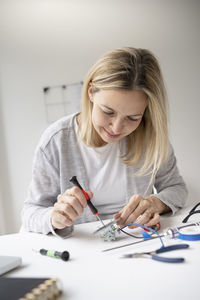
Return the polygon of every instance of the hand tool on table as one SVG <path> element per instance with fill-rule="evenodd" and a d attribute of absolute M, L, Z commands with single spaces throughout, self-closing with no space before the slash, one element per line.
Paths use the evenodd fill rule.
<path fill-rule="evenodd" d="M 60 252 L 55 250 L 47 250 L 42 248 L 42 249 L 37 250 L 35 249 L 31 249 L 34 251 L 41 254 L 42 255 L 51 257 L 56 258 L 62 259 L 64 261 L 68 261 L 70 256 L 69 252 L 67 251 Z"/>
<path fill-rule="evenodd" d="M 76 176 L 73 176 L 69 181 L 73 183 L 75 185 L 79 187 L 84 195 L 87 201 L 88 206 L 90 207 L 91 211 L 98 219 L 102 224 L 105 228 L 105 226 L 102 220 L 99 215 L 98 211 L 94 205 L 92 203 L 88 194 L 87 193 L 82 187 L 78 181 Z"/>
<path fill-rule="evenodd" d="M 170 246 L 162 247 L 154 251 L 149 252 L 133 253 L 128 254 L 124 254 L 121 258 L 134 258 L 145 257 L 149 257 L 154 260 L 162 262 L 173 263 L 177 263 L 184 262 L 184 258 L 180 257 L 165 257 L 157 255 L 158 254 L 171 251 L 188 248 L 190 246 L 187 244 L 176 244 Z"/>

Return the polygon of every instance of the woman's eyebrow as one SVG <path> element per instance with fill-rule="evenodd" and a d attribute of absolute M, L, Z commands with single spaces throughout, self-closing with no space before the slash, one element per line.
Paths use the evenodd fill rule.
<path fill-rule="evenodd" d="M 129 117 L 131 117 L 143 116 L 143 114 L 141 113 L 137 113 L 139 114 L 129 115 Z M 114 112 L 114 110 L 106 105 L 102 104 L 103 107 L 110 110 Z"/>

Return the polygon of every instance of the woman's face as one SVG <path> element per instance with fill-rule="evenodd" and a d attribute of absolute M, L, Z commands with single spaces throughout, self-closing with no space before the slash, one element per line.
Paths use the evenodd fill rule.
<path fill-rule="evenodd" d="M 92 122 L 95 129 L 101 138 L 102 140 L 102 144 L 107 143 L 115 142 L 119 140 L 133 132 L 139 125 L 142 119 L 145 109 L 147 106 L 147 98 L 143 92 L 139 91 L 111 90 L 101 90 L 93 95 L 91 86 L 88 90 L 90 99 L 93 103 L 92 116 Z"/>

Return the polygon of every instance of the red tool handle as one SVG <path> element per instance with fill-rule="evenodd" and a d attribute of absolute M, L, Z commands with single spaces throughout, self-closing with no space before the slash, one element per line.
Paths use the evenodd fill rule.
<path fill-rule="evenodd" d="M 86 191 L 82 188 L 76 177 L 77 176 L 73 176 L 69 181 L 73 183 L 73 184 L 78 186 L 80 188 L 86 199 L 89 207 L 90 207 L 91 210 L 94 215 L 98 215 L 98 211 L 94 205 L 92 203 L 89 196 Z"/>

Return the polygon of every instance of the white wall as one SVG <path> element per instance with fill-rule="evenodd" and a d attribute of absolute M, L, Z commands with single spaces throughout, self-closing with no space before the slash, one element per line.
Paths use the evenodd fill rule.
<path fill-rule="evenodd" d="M 200 151 L 199 130 L 199 113 L 200 109 L 199 100 L 200 40 L 199 36 L 200 24 L 200 1 L 188 0 L 83 0 L 0 0 L 1 67 L 0 88 L 1 93 L 0 120 L 1 135 L 0 140 L 1 146 L 0 189 L 4 207 L 7 232 L 16 232 L 20 226 L 20 213 L 31 176 L 31 165 L 35 147 L 42 132 L 46 126 L 42 87 L 47 86 L 80 81 L 97 58 L 110 49 L 123 46 L 132 46 L 151 49 L 160 61 L 169 94 L 171 117 L 171 136 L 177 157 L 180 170 L 188 185 L 190 192 L 190 197 L 199 200 L 200 189 L 199 178 L 199 155 Z"/>

